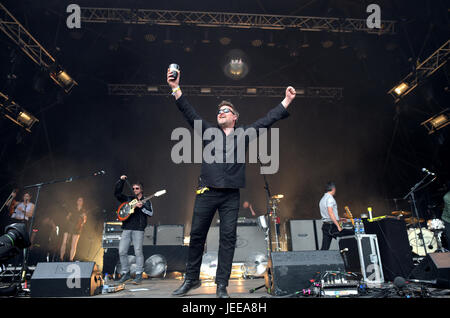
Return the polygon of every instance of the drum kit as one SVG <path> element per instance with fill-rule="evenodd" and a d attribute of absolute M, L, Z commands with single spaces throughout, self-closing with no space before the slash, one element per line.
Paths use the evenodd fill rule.
<path fill-rule="evenodd" d="M 426 256 L 427 253 L 433 253 L 439 251 L 445 251 L 442 245 L 442 233 L 445 228 L 443 221 L 437 218 L 428 220 L 425 228 L 420 228 L 420 224 L 425 223 L 425 219 L 410 216 L 412 212 L 406 211 L 394 211 L 390 213 L 398 218 L 404 218 L 408 228 L 407 232 L 408 236 L 408 239 L 414 253 L 420 256 Z"/>

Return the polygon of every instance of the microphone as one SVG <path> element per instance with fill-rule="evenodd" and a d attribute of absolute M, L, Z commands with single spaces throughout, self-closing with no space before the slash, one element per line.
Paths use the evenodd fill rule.
<path fill-rule="evenodd" d="M 399 276 L 395 277 L 395 278 L 393 282 L 394 286 L 396 287 L 400 290 L 401 290 L 406 286 L 406 282 L 404 278 Z"/>
<path fill-rule="evenodd" d="M 433 175 L 434 177 L 435 173 L 431 172 L 427 169 L 426 168 L 422 168 L 422 172 L 424 172 L 428 174 L 429 175 Z"/>
<path fill-rule="evenodd" d="M 95 176 L 104 175 L 107 173 L 103 170 L 96 172 L 93 174 Z"/>

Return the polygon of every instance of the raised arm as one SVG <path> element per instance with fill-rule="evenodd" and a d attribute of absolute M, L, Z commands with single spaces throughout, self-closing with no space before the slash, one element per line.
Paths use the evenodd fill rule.
<path fill-rule="evenodd" d="M 122 193 L 126 177 L 126 176 L 122 175 L 115 185 L 114 195 L 120 202 L 124 202 L 128 201 L 128 197 L 123 194 Z"/>
<path fill-rule="evenodd" d="M 286 109 L 292 102 L 296 95 L 295 89 L 291 86 L 286 88 L 285 97 L 281 103 L 271 110 L 263 117 L 259 119 L 249 126 L 256 129 L 261 128 L 268 128 L 272 126 L 276 121 L 283 119 L 289 116 L 289 114 Z"/>
<path fill-rule="evenodd" d="M 194 120 L 198 120 L 202 121 L 202 128 L 203 132 L 207 127 L 208 129 L 212 125 L 205 121 L 198 115 L 196 111 L 193 107 L 183 95 L 181 89 L 179 85 L 181 72 L 177 69 L 178 75 L 176 79 L 172 76 L 172 72 L 168 69 L 167 74 L 167 82 L 172 90 L 172 95 L 175 97 L 177 106 L 191 127 L 194 128 Z"/>

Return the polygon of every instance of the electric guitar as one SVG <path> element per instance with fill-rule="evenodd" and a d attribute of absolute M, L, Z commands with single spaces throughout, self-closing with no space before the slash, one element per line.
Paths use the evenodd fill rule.
<path fill-rule="evenodd" d="M 348 219 L 349 217 L 351 221 L 353 226 L 355 225 L 354 222 L 354 220 L 351 212 L 350 211 L 350 210 L 348 206 L 343 207 L 345 208 L 346 213 L 348 217 Z"/>
<path fill-rule="evenodd" d="M 145 202 L 154 197 L 158 197 L 166 193 L 166 190 L 161 190 L 141 200 L 135 199 L 129 202 L 124 202 L 118 207 L 117 212 L 118 218 L 121 222 L 126 220 L 133 214 L 137 204 L 140 202 L 144 204 Z"/>

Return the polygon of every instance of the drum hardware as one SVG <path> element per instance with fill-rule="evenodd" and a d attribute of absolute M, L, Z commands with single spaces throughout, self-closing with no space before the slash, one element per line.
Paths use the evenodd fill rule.
<path fill-rule="evenodd" d="M 433 232 L 427 229 L 422 229 L 412 228 L 408 230 L 408 239 L 414 253 L 420 256 L 426 256 L 426 253 L 433 253 L 437 251 L 438 247 L 438 243 L 436 238 Z M 424 248 L 424 244 L 426 244 L 425 246 Z"/>
<path fill-rule="evenodd" d="M 391 212 L 392 215 L 397 216 L 404 216 L 411 215 L 411 212 L 407 211 L 395 211 Z"/>

